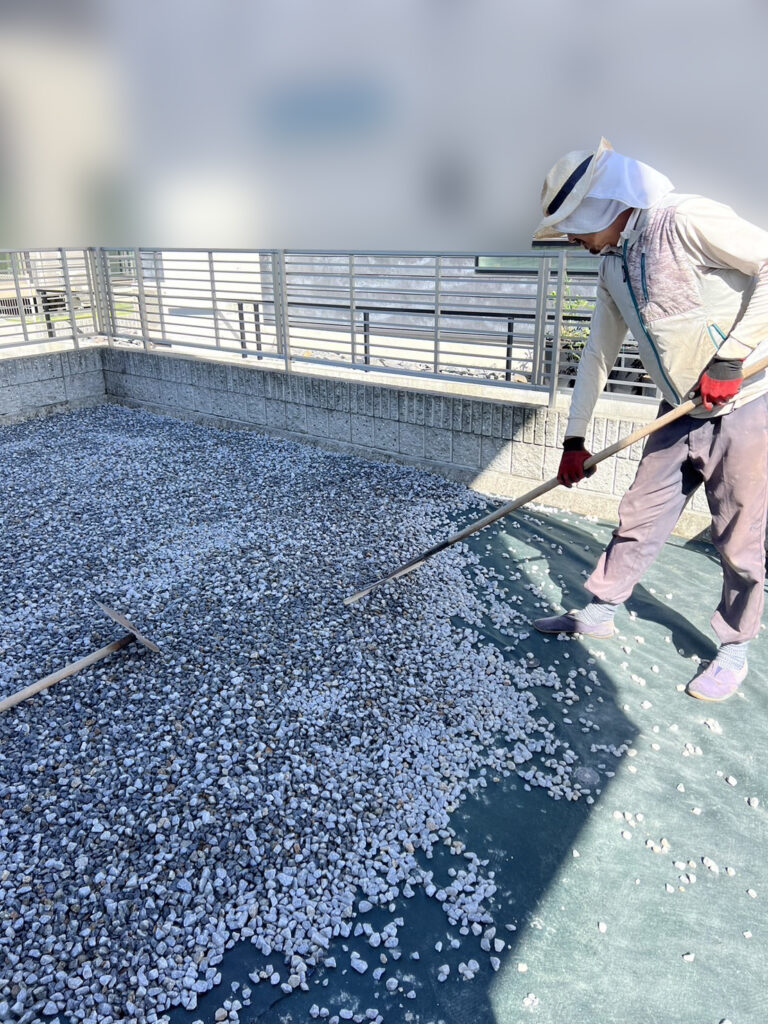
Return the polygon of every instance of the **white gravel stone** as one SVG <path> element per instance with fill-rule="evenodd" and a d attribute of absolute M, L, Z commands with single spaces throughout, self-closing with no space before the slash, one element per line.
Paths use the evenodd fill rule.
<path fill-rule="evenodd" d="M 1 695 L 115 639 L 120 630 L 97 610 L 97 599 L 124 612 L 163 649 L 160 657 L 133 645 L 0 717 L 0 840 L 13 852 L 0 888 L 0 905 L 32 922 L 48 912 L 55 937 L 97 931 L 105 954 L 84 943 L 68 978 L 45 983 L 41 1005 L 59 991 L 62 1016 L 75 1018 L 91 985 L 100 985 L 94 1020 L 160 1013 L 220 983 L 217 967 L 226 949 L 243 937 L 291 965 L 287 977 L 305 988 L 308 964 L 319 962 L 334 936 L 349 937 L 357 909 L 390 904 L 400 890 L 437 892 L 416 859 L 454 836 L 449 809 L 509 769 L 556 799 L 581 800 L 577 757 L 542 712 L 532 686 L 560 687 L 556 672 L 525 664 L 482 642 L 473 627 L 487 621 L 523 639 L 524 615 L 502 593 L 503 576 L 482 566 L 467 544 L 455 545 L 412 574 L 351 607 L 344 596 L 453 531 L 455 520 L 487 511 L 485 499 L 465 487 L 408 467 L 369 462 L 248 432 L 220 431 L 109 405 L 0 428 L 0 514 L 6 558 L 0 568 Z M 496 884 L 485 867 L 472 865 L 452 878 L 440 900 L 451 925 L 485 924 Z M 0 931 L 0 961 L 12 947 L 22 976 L 39 970 L 31 928 L 7 937 Z M 295 989 L 274 967 L 251 980 Z M 0 1002 L 10 1000 L 10 986 L 0 980 Z"/>

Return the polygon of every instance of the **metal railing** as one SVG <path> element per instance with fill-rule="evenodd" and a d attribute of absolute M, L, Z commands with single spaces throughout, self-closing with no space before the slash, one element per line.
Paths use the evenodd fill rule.
<path fill-rule="evenodd" d="M 472 254 L 287 251 L 247 251 L 90 248 L 0 253 L 0 352 L 43 350 L 52 346 L 78 347 L 92 339 L 213 356 L 235 356 L 288 370 L 311 364 L 350 369 L 539 389 L 554 395 L 572 383 L 594 304 L 597 260 L 565 251 L 485 258 Z M 657 391 L 642 369 L 633 340 L 627 341 L 609 381 L 609 391 L 656 398 Z"/>
<path fill-rule="evenodd" d="M 11 251 L 0 252 L 0 357 L 8 352 L 42 350 L 52 347 L 78 347 L 101 332 L 94 318 L 94 294 L 93 265 L 88 250 L 57 250 L 26 252 Z"/>

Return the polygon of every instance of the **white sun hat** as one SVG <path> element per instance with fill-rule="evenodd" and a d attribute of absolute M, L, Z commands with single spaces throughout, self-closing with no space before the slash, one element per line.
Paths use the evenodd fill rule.
<path fill-rule="evenodd" d="M 597 150 L 576 150 L 568 152 L 554 165 L 545 178 L 541 194 L 541 204 L 544 217 L 534 233 L 534 239 L 556 237 L 564 233 L 558 226 L 564 219 L 571 215 L 584 198 L 588 195 L 598 157 L 607 150 L 612 150 L 612 145 L 602 137 Z"/>
<path fill-rule="evenodd" d="M 566 233 L 598 231 L 606 227 L 624 210 L 630 208 L 649 208 L 675 188 L 667 177 L 646 164 L 615 152 L 607 140 L 603 137 L 596 151 L 572 151 L 560 159 L 547 175 L 542 191 L 541 200 L 544 217 L 533 235 L 536 239 L 556 237 Z"/>

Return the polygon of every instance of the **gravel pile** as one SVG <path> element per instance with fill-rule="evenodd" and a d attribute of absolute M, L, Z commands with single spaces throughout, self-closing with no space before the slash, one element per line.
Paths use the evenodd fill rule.
<path fill-rule="evenodd" d="M 347 609 L 342 598 L 455 529 L 448 513 L 481 515 L 486 503 L 466 489 L 415 469 L 372 463 L 250 433 L 219 431 L 108 405 L 0 430 L 0 698 L 117 637 L 120 629 L 100 614 L 96 599 L 123 611 L 164 651 L 162 657 L 133 646 L 0 716 L 0 1020 L 36 1021 L 58 1012 L 80 1021 L 156 1021 L 172 1004 L 194 1009 L 199 994 L 213 987 L 224 950 L 245 937 L 287 965 L 276 980 L 288 991 L 301 987 L 335 935 L 349 935 L 359 899 L 381 905 L 420 886 L 441 903 L 452 923 L 487 927 L 494 878 L 470 849 L 450 886 L 438 889 L 426 864 L 436 843 L 457 843 L 449 818 L 463 796 L 486 784 L 486 774 L 517 772 L 556 798 L 577 799 L 573 752 L 556 738 L 530 689 L 533 684 L 560 686 L 554 673 L 523 666 L 513 647 L 528 627 L 505 593 L 509 581 L 481 568 L 465 546 L 448 550 L 411 575 Z M 509 653 L 478 643 L 475 627 L 486 617 L 509 635 Z M 382 942 L 397 939 L 395 923 Z"/>

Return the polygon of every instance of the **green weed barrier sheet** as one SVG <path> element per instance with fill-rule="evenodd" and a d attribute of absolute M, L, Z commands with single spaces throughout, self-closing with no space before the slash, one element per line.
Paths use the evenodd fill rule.
<path fill-rule="evenodd" d="M 363 936 L 334 939 L 327 954 L 336 958 L 337 968 L 318 967 L 309 980 L 309 991 L 286 995 L 266 981 L 254 985 L 247 977 L 270 961 L 282 970 L 280 954 L 266 958 L 245 941 L 229 951 L 220 967 L 223 983 L 202 998 L 194 1012 L 173 1011 L 172 1024 L 216 1020 L 216 1012 L 250 988 L 250 1005 L 237 1009 L 240 1022 L 305 1022 L 313 1005 L 344 1021 L 377 1009 L 386 1022 L 424 1024 L 716 1024 L 760 1024 L 768 1019 L 766 984 L 768 873 L 767 791 L 768 674 L 764 633 L 751 647 L 751 672 L 740 693 L 721 705 L 692 700 L 681 689 L 715 650 L 709 619 L 718 599 L 721 577 L 715 552 L 706 544 L 672 539 L 616 620 L 620 632 L 610 641 L 547 638 L 533 631 L 516 645 L 513 657 L 555 668 L 563 679 L 574 669 L 577 701 L 557 703 L 553 689 L 536 688 L 542 709 L 581 757 L 585 778 L 594 780 L 589 800 L 555 801 L 511 773 L 465 799 L 451 819 L 459 837 L 494 869 L 497 891 L 490 904 L 497 938 L 504 940 L 496 972 L 479 937 L 451 927 L 438 902 L 418 889 L 412 899 L 400 898 L 393 913 L 379 907 L 358 916 L 377 930 L 400 915 L 400 960 L 389 958 L 385 976 L 378 983 L 371 975 L 384 949 L 371 949 Z M 584 604 L 583 580 L 611 535 L 607 525 L 551 509 L 525 509 L 471 539 L 470 546 L 501 573 L 521 573 L 511 592 L 523 597 L 520 610 L 530 618 Z M 461 860 L 442 845 L 427 865 L 448 884 L 448 870 Z M 481 967 L 473 981 L 462 981 L 456 967 L 474 958 Z M 504 648 L 510 640 L 489 624 L 484 639 Z M 370 965 L 362 976 L 349 967 L 353 949 Z M 450 965 L 448 980 L 438 982 L 438 966 Z M 395 993 L 384 987 L 388 977 L 399 979 Z M 626 746 L 618 757 L 605 748 Z"/>

